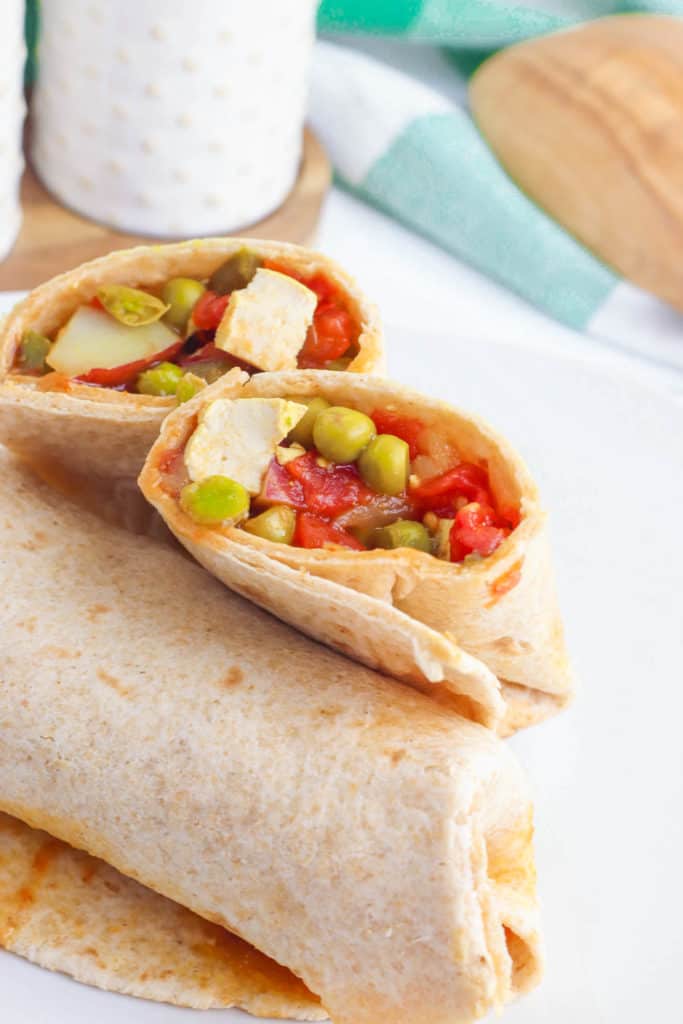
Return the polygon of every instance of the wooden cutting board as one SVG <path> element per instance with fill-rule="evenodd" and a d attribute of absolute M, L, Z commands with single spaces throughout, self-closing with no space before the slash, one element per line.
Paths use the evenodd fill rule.
<path fill-rule="evenodd" d="M 0 262 L 0 291 L 29 289 L 57 274 L 88 260 L 117 249 L 159 240 L 120 233 L 62 206 L 42 185 L 32 168 L 28 166 L 23 177 L 21 195 L 23 210 L 23 224 L 15 246 L 5 261 Z M 297 181 L 283 205 L 267 218 L 238 232 L 241 236 L 265 238 L 310 244 L 315 234 L 323 201 L 331 182 L 331 167 L 324 149 L 311 130 L 305 129 L 302 162 Z"/>

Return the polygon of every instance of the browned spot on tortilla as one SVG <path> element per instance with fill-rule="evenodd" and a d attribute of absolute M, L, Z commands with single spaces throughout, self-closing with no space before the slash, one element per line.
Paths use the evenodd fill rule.
<path fill-rule="evenodd" d="M 38 848 L 35 853 L 26 877 L 14 893 L 4 894 L 2 904 L 0 908 L 0 946 L 6 946 L 21 923 L 23 916 L 36 902 L 36 890 L 40 885 L 52 861 L 59 851 L 61 845 L 57 840 L 47 839 Z"/>
<path fill-rule="evenodd" d="M 504 595 L 508 593 L 518 585 L 521 580 L 521 572 L 524 560 L 523 556 L 512 564 L 504 573 L 488 584 L 490 598 L 485 607 L 489 608 L 494 606 Z"/>
<path fill-rule="evenodd" d="M 319 712 L 320 717 L 328 717 L 332 718 L 337 716 L 342 710 L 339 706 L 332 705 L 328 707 L 322 707 Z"/>
<path fill-rule="evenodd" d="M 105 614 L 111 610 L 109 606 L 100 603 L 96 603 L 88 607 L 87 612 L 87 617 L 91 622 L 95 622 L 99 616 Z"/>
<path fill-rule="evenodd" d="M 533 814 L 530 810 L 527 815 L 514 826 L 490 835 L 487 839 L 487 872 L 490 879 L 496 884 L 514 887 L 519 893 L 534 893 L 536 884 L 536 872 L 533 848 Z"/>
<path fill-rule="evenodd" d="M 19 907 L 25 907 L 31 905 L 35 899 L 35 893 L 27 884 L 18 890 L 16 894 L 15 901 Z"/>
<path fill-rule="evenodd" d="M 20 628 L 24 628 L 27 632 L 32 633 L 35 631 L 37 620 L 36 616 L 31 616 L 19 624 Z"/>
<path fill-rule="evenodd" d="M 397 749 L 388 751 L 390 759 L 393 764 L 398 764 L 406 755 L 406 751 L 403 749 Z"/>
<path fill-rule="evenodd" d="M 56 371 L 53 371 L 40 378 L 36 386 L 38 391 L 45 391 L 68 392 L 71 390 L 71 380 L 67 376 Z"/>
<path fill-rule="evenodd" d="M 48 539 L 44 531 L 36 530 L 31 537 L 20 544 L 20 547 L 25 550 L 32 551 L 38 550 L 46 546 Z"/>
<path fill-rule="evenodd" d="M 89 859 L 86 863 L 81 873 L 81 879 L 84 884 L 89 884 L 97 872 L 98 862 L 94 859 Z"/>
<path fill-rule="evenodd" d="M 130 693 L 129 689 L 122 684 L 120 680 L 102 668 L 97 669 L 97 675 L 100 680 L 113 689 L 123 697 L 128 697 Z"/>
<path fill-rule="evenodd" d="M 220 684 L 225 687 L 229 688 L 239 684 L 244 678 L 244 674 L 240 667 L 236 665 L 232 665 L 225 676 L 221 679 Z"/>
<path fill-rule="evenodd" d="M 41 654 L 48 658 L 53 658 L 69 660 L 75 659 L 81 657 L 81 652 L 77 650 L 65 648 L 55 645 L 47 645 L 41 649 Z"/>
<path fill-rule="evenodd" d="M 32 869 L 36 877 L 42 877 L 59 852 L 61 844 L 56 840 L 49 839 L 37 851 L 34 857 Z"/>

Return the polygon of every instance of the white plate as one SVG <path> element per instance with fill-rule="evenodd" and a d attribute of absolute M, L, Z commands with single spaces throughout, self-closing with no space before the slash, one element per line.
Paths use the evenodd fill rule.
<path fill-rule="evenodd" d="M 680 676 L 683 653 L 680 591 L 683 580 L 683 474 L 682 470 L 683 404 L 662 377 L 644 368 L 639 375 L 615 357 L 601 357 L 589 363 L 540 344 L 532 347 L 391 329 L 391 367 L 396 378 L 485 415 L 520 447 L 539 481 L 551 518 L 560 588 L 570 644 L 582 688 L 572 711 L 512 741 L 533 779 L 537 808 L 537 854 L 548 950 L 547 976 L 540 990 L 509 1010 L 505 1019 L 522 1024 L 565 1024 L 609 1022 L 648 1024 L 673 1020 L 678 1006 L 683 949 L 682 908 L 683 699 Z M 96 992 L 2 954 L 0 960 L 2 1021 L 59 1024 L 216 1020 L 236 1022 L 247 1018 L 235 1012 L 191 1013 Z"/>

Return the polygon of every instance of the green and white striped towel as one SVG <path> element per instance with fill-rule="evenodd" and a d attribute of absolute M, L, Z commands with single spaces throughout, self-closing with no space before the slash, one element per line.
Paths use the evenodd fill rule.
<path fill-rule="evenodd" d="M 523 0 L 517 3 L 503 0 L 322 0 L 318 17 L 320 31 L 334 33 L 388 35 L 418 42 L 429 42 L 456 48 L 497 49 L 523 39 L 568 27 L 584 21 L 617 13 L 643 11 L 683 15 L 683 0 L 560 0 Z"/>
<path fill-rule="evenodd" d="M 520 191 L 498 163 L 466 111 L 412 77 L 346 47 L 320 41 L 314 62 L 310 119 L 331 155 L 339 183 L 504 285 L 551 316 L 569 326 L 668 365 L 683 369 L 683 316 L 626 281 L 585 249 Z M 428 11 L 434 25 L 436 11 L 442 11 L 449 41 L 456 38 L 455 12 L 466 5 L 472 19 L 476 10 L 491 14 L 514 5 L 446 0 L 377 0 L 374 4 L 354 0 L 326 0 L 321 10 L 321 24 L 341 26 L 341 10 L 345 11 L 344 27 L 389 31 L 425 32 Z M 615 4 L 569 4 L 561 2 L 523 5 L 523 12 L 565 8 L 614 8 Z M 410 22 L 398 18 L 410 8 L 413 13 Z"/>

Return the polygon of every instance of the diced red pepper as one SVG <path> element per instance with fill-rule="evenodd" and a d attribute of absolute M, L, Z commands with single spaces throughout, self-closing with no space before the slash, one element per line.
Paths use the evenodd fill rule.
<path fill-rule="evenodd" d="M 215 330 L 220 323 L 230 299 L 230 295 L 219 295 L 207 289 L 198 300 L 193 309 L 192 316 L 195 325 L 201 330 Z"/>
<path fill-rule="evenodd" d="M 355 333 L 353 321 L 349 313 L 343 308 L 334 303 L 319 303 L 314 315 L 314 321 L 307 334 L 306 340 L 299 354 L 299 363 L 316 366 L 344 356 L 353 342 Z"/>
<path fill-rule="evenodd" d="M 353 536 L 340 527 L 320 517 L 307 512 L 298 511 L 293 544 L 303 548 L 323 548 L 329 545 L 341 546 L 356 550 L 365 550 L 364 545 Z"/>
<path fill-rule="evenodd" d="M 270 505 L 283 504 L 293 508 L 302 509 L 306 507 L 303 485 L 288 473 L 286 467 L 281 465 L 273 457 L 266 472 L 258 499 L 258 505 Z"/>
<path fill-rule="evenodd" d="M 398 413 L 387 410 L 377 409 L 371 413 L 371 418 L 374 422 L 378 433 L 383 434 L 391 434 L 404 440 L 409 446 L 410 458 L 414 460 L 421 451 L 419 439 L 424 429 L 424 424 L 419 420 L 404 416 Z"/>
<path fill-rule="evenodd" d="M 458 511 L 450 534 L 451 550 L 451 561 L 462 561 L 462 550 L 466 549 L 466 553 L 476 552 L 484 557 L 493 553 L 510 531 L 507 527 L 501 526 L 495 509 L 489 505 L 471 502 Z"/>
<path fill-rule="evenodd" d="M 513 529 L 517 527 L 521 521 L 521 513 L 520 509 L 513 506 L 506 506 L 500 509 L 500 515 Z"/>
<path fill-rule="evenodd" d="M 183 344 L 180 340 L 161 352 L 154 353 L 149 357 L 111 368 L 95 368 L 76 378 L 80 382 L 108 387 L 124 386 L 133 382 L 141 372 L 157 363 L 164 361 L 173 361 Z"/>
<path fill-rule="evenodd" d="M 289 474 L 302 485 L 307 509 L 316 514 L 333 518 L 353 507 L 371 502 L 376 493 L 362 483 L 355 465 L 333 465 L 326 467 L 318 465 L 317 459 L 320 457 L 316 451 L 311 451 L 287 463 L 286 468 Z"/>
<path fill-rule="evenodd" d="M 464 496 L 470 501 L 477 501 L 483 503 L 489 503 L 489 486 L 488 475 L 485 469 L 470 463 L 463 462 L 452 469 L 438 476 L 427 479 L 411 490 L 412 495 L 423 503 L 433 502 L 438 503 L 435 499 L 442 499 L 446 496 Z"/>

